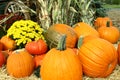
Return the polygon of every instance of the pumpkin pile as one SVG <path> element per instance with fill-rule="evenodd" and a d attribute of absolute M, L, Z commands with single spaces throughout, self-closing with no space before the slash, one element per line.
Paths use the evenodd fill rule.
<path fill-rule="evenodd" d="M 26 21 L 20 21 L 21 24 L 17 24 L 20 22 L 18 21 L 16 22 L 8 30 L 8 34 L 4 35 L 0 40 L 0 67 L 5 66 L 6 64 L 7 73 L 11 76 L 17 78 L 21 78 L 28 77 L 33 74 L 38 67 L 39 67 L 39 75 L 42 80 L 82 80 L 84 76 L 85 75 L 89 77 L 96 78 L 105 78 L 111 74 L 114 70 L 116 68 L 117 64 L 120 64 L 120 44 L 117 45 L 117 49 L 115 48 L 114 43 L 117 43 L 119 39 L 120 34 L 118 29 L 112 25 L 112 21 L 109 19 L 105 18 L 105 22 L 100 21 L 101 19 L 101 18 L 96 20 L 95 24 L 96 28 L 93 27 L 87 24 L 88 23 L 80 22 L 76 23 L 73 27 L 66 24 L 55 24 L 51 25 L 45 32 L 39 25 L 39 29 L 37 24 L 36 22 Z M 11 30 L 12 30 L 16 31 L 11 33 Z M 23 25 L 24 23 L 24 26 L 20 26 Z M 17 31 L 19 32 L 15 33 Z M 30 23 L 27 22 L 32 22 Z M 25 27 L 30 27 L 28 28 Z"/>
<path fill-rule="evenodd" d="M 101 18 L 103 17 L 99 17 L 95 20 L 94 25 L 100 36 L 102 38 L 109 41 L 109 42 L 114 43 L 115 43 L 119 40 L 120 36 L 120 32 L 118 28 L 112 24 L 112 20 L 108 17 L 105 17 Z"/>

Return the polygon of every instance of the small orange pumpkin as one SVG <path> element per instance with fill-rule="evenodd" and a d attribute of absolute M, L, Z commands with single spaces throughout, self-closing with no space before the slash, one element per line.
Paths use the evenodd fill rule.
<path fill-rule="evenodd" d="M 73 26 L 73 28 L 77 34 L 78 38 L 81 36 L 85 37 L 86 36 L 90 35 L 94 35 L 99 37 L 99 33 L 92 27 L 86 23 L 82 22 L 80 22 L 76 24 Z"/>
<path fill-rule="evenodd" d="M 112 26 L 113 25 L 112 20 L 108 17 L 100 17 L 96 18 L 96 20 L 94 22 L 95 29 L 97 29 L 102 26 L 106 26 L 107 21 L 110 21 L 110 26 Z"/>
<path fill-rule="evenodd" d="M 65 43 L 65 38 L 67 37 L 63 36 L 61 40 L 60 38 L 60 43 L 59 41 L 58 46 L 57 48 L 53 48 L 49 50 L 46 54 L 46 55 L 43 60 L 41 67 L 40 73 L 41 75 L 41 79 L 44 80 L 82 80 L 82 68 L 79 58 L 75 53 L 73 49 L 69 48 L 66 48 Z"/>
<path fill-rule="evenodd" d="M 40 39 L 39 40 L 30 42 L 25 45 L 25 49 L 31 54 L 35 55 L 35 54 L 39 55 L 37 54 L 43 54 L 47 52 L 48 48 L 47 49 L 47 44 L 44 40 Z"/>
<path fill-rule="evenodd" d="M 112 43 L 116 43 L 119 39 L 120 37 L 120 33 L 118 28 L 114 26 L 110 26 L 110 22 L 108 21 L 106 26 L 104 27 L 105 26 L 98 28 L 98 30 L 100 37 L 106 40 L 107 40 Z"/>
<path fill-rule="evenodd" d="M 32 55 L 31 55 L 26 51 L 23 49 L 24 50 L 19 49 L 21 50 L 16 50 L 13 52 L 14 53 L 10 55 L 7 60 L 7 66 L 6 64 L 7 71 L 9 74 L 10 75 L 17 78 L 20 78 L 29 76 L 33 73 L 34 69 L 34 61 Z"/>
<path fill-rule="evenodd" d="M 78 54 L 80 58 L 81 64 L 82 62 L 83 69 L 83 73 L 88 76 L 91 77 L 106 77 L 110 75 L 113 71 L 115 68 L 117 64 L 117 59 L 118 57 L 116 48 L 113 45 L 113 44 L 106 40 L 99 38 L 95 38 L 97 39 L 93 39 L 85 43 L 80 46 L 79 47 L 79 54 Z"/>
<path fill-rule="evenodd" d="M 2 37 L 1 40 L 0 40 L 3 45 L 3 49 L 5 50 L 10 49 L 11 50 L 15 49 L 16 45 L 14 40 L 13 40 L 9 37 L 6 35 Z"/>

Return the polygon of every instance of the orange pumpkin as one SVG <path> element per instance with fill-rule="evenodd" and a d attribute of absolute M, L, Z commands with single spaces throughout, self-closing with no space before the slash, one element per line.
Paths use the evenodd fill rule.
<path fill-rule="evenodd" d="M 109 21 L 105 27 L 104 26 L 99 28 L 98 27 L 98 31 L 100 35 L 100 37 L 106 40 L 107 40 L 112 43 L 116 43 L 119 39 L 120 35 L 119 29 L 118 28 L 114 26 L 110 26 L 110 25 Z"/>
<path fill-rule="evenodd" d="M 2 65 L 4 65 L 6 61 L 5 57 L 0 50 L 0 67 L 1 69 Z"/>
<path fill-rule="evenodd" d="M 100 38 L 98 36 L 90 35 L 86 36 L 83 38 L 83 43 L 85 43 L 93 39 Z"/>
<path fill-rule="evenodd" d="M 105 77 L 109 76 L 112 73 L 115 68 L 117 64 L 117 57 L 118 57 L 116 48 L 114 47 L 112 43 L 111 43 L 106 40 L 99 38 L 95 38 L 97 39 L 93 39 L 85 43 L 80 46 L 79 47 L 79 54 L 80 60 L 82 64 L 83 68 L 83 73 L 88 76 L 91 77 Z"/>
<path fill-rule="evenodd" d="M 80 23 L 75 24 L 73 28 L 77 34 L 78 38 L 81 36 L 85 37 L 86 36 L 90 35 L 94 35 L 99 37 L 99 33 L 92 27 L 86 23 L 82 22 L 78 22 Z"/>
<path fill-rule="evenodd" d="M 55 24 L 50 27 L 48 29 L 45 34 L 45 37 L 47 41 L 48 45 L 50 49 L 53 48 L 57 47 L 57 45 L 61 36 L 64 34 L 66 34 L 67 38 L 66 41 L 66 45 L 67 47 L 74 48 L 76 44 L 78 37 L 77 39 L 77 34 L 75 32 L 73 28 L 65 24 Z"/>
<path fill-rule="evenodd" d="M 118 43 L 117 47 L 118 59 L 118 63 L 120 66 L 120 43 Z"/>
<path fill-rule="evenodd" d="M 95 29 L 97 29 L 102 26 L 106 26 L 107 21 L 110 21 L 110 26 L 112 26 L 113 25 L 112 20 L 108 17 L 100 17 L 96 18 L 96 20 L 94 22 Z"/>
<path fill-rule="evenodd" d="M 25 45 L 25 49 L 31 54 L 35 55 L 36 54 L 42 54 L 46 53 L 48 49 L 47 48 L 47 44 L 44 40 L 40 39 L 39 40 L 30 42 Z"/>
<path fill-rule="evenodd" d="M 82 68 L 79 58 L 71 48 L 66 48 L 64 40 L 65 41 L 65 39 L 64 39 L 65 37 L 62 37 L 62 41 L 60 41 L 60 43 L 58 43 L 58 47 L 57 48 L 53 48 L 49 50 L 44 58 L 42 63 L 40 72 L 41 76 L 41 79 L 44 80 L 82 80 Z M 62 42 L 63 40 L 63 43 L 61 43 Z"/>
<path fill-rule="evenodd" d="M 36 55 L 34 56 L 35 68 L 38 68 L 36 67 L 41 66 L 43 59 L 44 58 L 46 54 L 42 54 L 40 55 Z"/>
<path fill-rule="evenodd" d="M 7 66 L 6 64 L 7 71 L 9 74 L 10 75 L 17 78 L 20 78 L 29 76 L 33 73 L 34 69 L 34 61 L 32 55 L 31 55 L 26 51 L 24 49 L 22 50 L 16 50 L 13 52 L 14 53 L 10 55 L 7 60 Z"/>
<path fill-rule="evenodd" d="M 15 49 L 16 45 L 14 40 L 13 40 L 9 37 L 5 35 L 5 36 L 2 37 L 1 40 L 0 40 L 3 45 L 3 49 L 5 50 L 10 49 L 11 50 Z"/>
<path fill-rule="evenodd" d="M 3 45 L 0 41 L 0 51 L 3 50 Z"/>

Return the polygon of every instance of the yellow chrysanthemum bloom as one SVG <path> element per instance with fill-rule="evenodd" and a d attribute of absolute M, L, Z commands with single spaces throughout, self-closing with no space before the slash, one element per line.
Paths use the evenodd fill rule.
<path fill-rule="evenodd" d="M 44 31 L 36 22 L 29 20 L 22 20 L 14 22 L 12 26 L 7 30 L 7 36 L 13 37 L 11 38 L 14 39 L 17 45 L 18 46 L 22 44 L 24 45 L 28 42 L 30 42 L 34 40 L 42 39 L 45 40 L 43 35 L 43 31 Z"/>

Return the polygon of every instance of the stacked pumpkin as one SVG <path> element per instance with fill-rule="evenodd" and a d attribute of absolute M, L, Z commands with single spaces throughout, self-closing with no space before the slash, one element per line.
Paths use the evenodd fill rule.
<path fill-rule="evenodd" d="M 105 17 L 101 18 L 103 17 L 99 17 L 95 20 L 94 25 L 95 27 L 99 33 L 101 38 L 105 39 L 106 40 L 107 40 L 112 43 L 116 43 L 119 39 L 120 37 L 120 33 L 118 28 L 113 25 L 112 21 L 109 17 Z"/>

